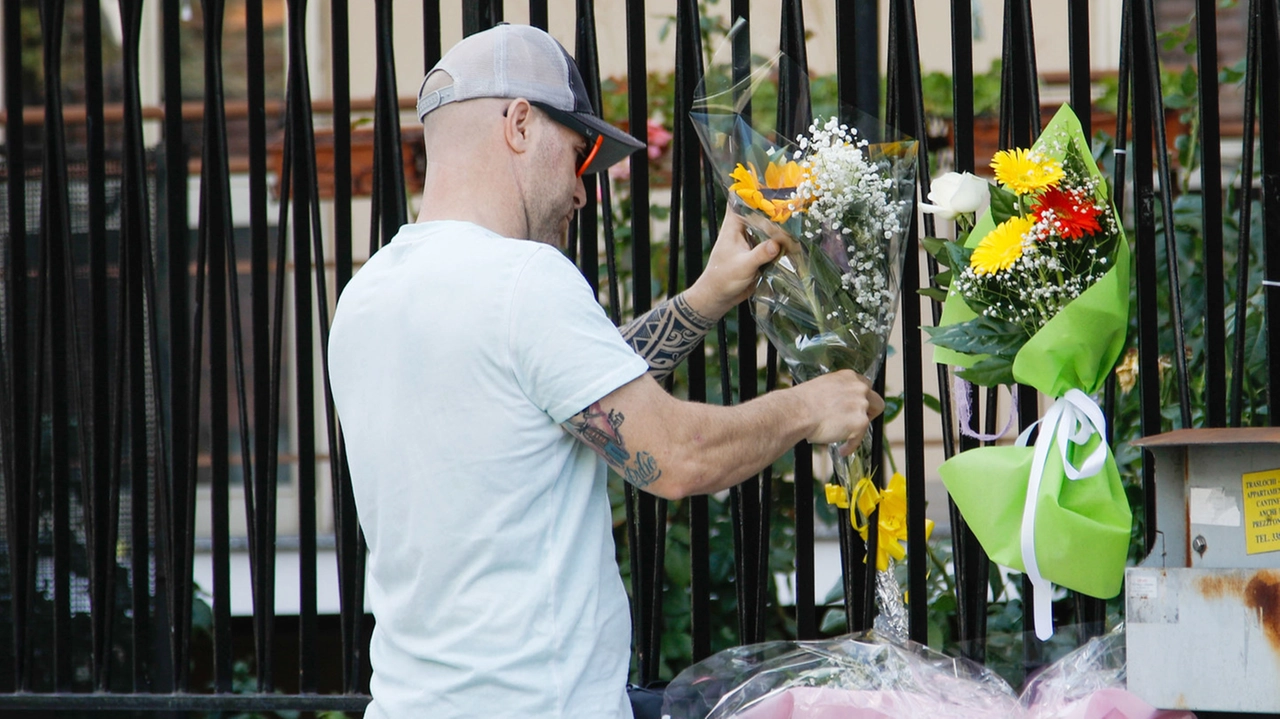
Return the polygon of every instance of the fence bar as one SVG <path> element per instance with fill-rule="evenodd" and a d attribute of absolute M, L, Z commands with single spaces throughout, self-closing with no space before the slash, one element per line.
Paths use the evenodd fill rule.
<path fill-rule="evenodd" d="M 1243 129 L 1241 164 L 1240 214 L 1238 226 L 1235 317 L 1232 359 L 1232 381 L 1230 393 L 1230 426 L 1241 427 L 1244 397 L 1244 373 L 1246 346 L 1246 316 L 1250 273 L 1242 269 L 1248 266 L 1244 259 L 1251 256 L 1252 204 L 1254 193 L 1254 135 L 1257 107 L 1259 40 L 1259 22 L 1256 13 L 1261 9 L 1251 0 L 1248 11 L 1246 54 L 1246 72 L 1244 86 Z"/>
<path fill-rule="evenodd" d="M 656 680 L 661 657 L 662 609 L 661 599 L 665 561 L 665 530 L 668 508 L 667 501 L 636 489 L 628 484 L 625 489 L 629 530 L 631 571 L 634 598 L 635 636 L 639 681 L 646 685 Z M 641 316 L 652 307 L 650 262 L 652 249 L 650 223 L 645 219 L 650 200 L 650 179 L 647 154 L 642 152 L 629 156 L 631 205 L 633 209 L 632 240 L 633 316 Z M 628 37 L 626 52 L 628 87 L 628 121 L 631 134 L 642 141 L 647 141 L 648 100 L 647 78 L 646 6 L 644 0 L 628 0 L 625 9 Z M 594 1 L 580 0 L 578 4 L 579 41 L 589 34 L 589 42 L 579 45 L 579 55 L 589 48 L 594 87 L 599 84 L 594 23 Z M 585 224 L 580 225 L 581 265 L 585 271 L 593 264 L 596 244 L 594 229 Z M 678 235 L 672 235 L 673 243 L 678 243 Z M 673 245 L 673 256 L 679 249 Z"/>
<path fill-rule="evenodd" d="M 948 496 L 948 509 L 951 532 L 952 556 L 956 574 L 957 630 L 962 654 L 976 661 L 982 661 L 985 654 L 986 620 L 986 592 L 989 563 L 985 553 L 952 500 Z M 952 120 L 954 162 L 957 173 L 975 171 L 974 148 L 974 82 L 972 36 L 973 30 L 971 0 L 951 0 L 953 109 Z M 937 368 L 942 414 L 943 448 L 947 459 L 957 452 L 977 447 L 977 441 L 962 434 L 958 439 L 954 434 L 951 395 L 953 382 L 946 366 L 938 364 Z M 975 387 L 967 382 L 959 382 L 958 389 L 967 394 L 968 405 L 972 408 L 969 429 L 974 432 L 981 420 Z M 930 256 L 926 261 L 930 277 L 936 276 L 939 270 L 938 262 Z M 935 326 L 941 318 L 941 304 L 935 301 L 930 308 Z M 921 170 L 922 181 L 929 181 L 928 173 Z M 988 401 L 989 412 L 995 412 L 994 405 Z"/>
<path fill-rule="evenodd" d="M 735 585 L 738 600 L 739 642 L 748 643 L 764 641 L 764 599 L 758 590 L 759 582 L 768 582 L 760 569 L 768 554 L 768 528 L 767 497 L 771 491 L 770 472 L 766 470 L 732 488 L 730 493 L 735 543 Z M 758 334 L 748 303 L 744 302 L 738 306 L 738 326 L 737 359 L 739 386 L 738 402 L 747 402 L 759 395 L 757 347 Z M 749 32 L 736 34 L 733 46 L 733 69 L 735 84 L 749 71 L 751 61 Z M 731 0 L 731 16 L 750 19 L 750 0 Z M 750 122 L 750 108 L 744 110 L 745 118 Z"/>
<path fill-rule="evenodd" d="M 134 560 L 133 606 L 135 686 L 145 686 L 156 692 L 173 691 L 173 664 L 160 634 L 153 632 L 153 624 L 167 625 L 167 613 L 162 606 L 169 592 L 167 571 L 159 548 L 166 542 L 167 528 L 160 518 L 165 499 L 163 490 L 167 477 L 164 452 L 165 441 L 160 396 L 160 355 L 156 333 L 157 303 L 147 176 L 148 166 L 144 141 L 140 83 L 141 1 L 131 0 L 120 4 L 124 51 L 123 156 L 121 165 L 120 278 L 119 300 L 121 323 L 118 357 L 126 360 L 117 370 L 116 389 L 128 387 L 127 410 L 125 396 L 116 393 L 116 417 L 128 411 L 128 423 L 131 538 Z M 121 473 L 112 470 L 108 498 L 106 546 L 101 549 L 110 571 L 115 569 L 111 548 L 115 545 Z M 153 601 L 149 573 L 154 566 L 156 587 Z M 118 440 L 111 468 L 119 466 Z M 151 671 L 143 674 L 138 671 L 149 659 Z M 153 519 L 151 498 L 157 515 Z"/>
<path fill-rule="evenodd" d="M 315 308 L 320 340 L 319 353 L 323 391 L 321 399 L 325 417 L 331 497 L 335 505 L 338 534 L 353 534 L 351 511 L 343 515 L 344 501 L 354 505 L 344 447 L 337 425 L 336 409 L 332 396 L 327 351 L 330 327 L 327 270 L 320 212 L 317 155 L 313 119 L 314 113 L 305 41 L 302 37 L 303 24 L 300 20 L 297 40 L 300 74 L 300 111 L 303 118 L 301 141 L 302 156 L 297 175 L 306 180 L 305 204 L 309 211 L 307 226 L 311 238 L 316 299 Z M 318 529 L 314 505 L 303 505 L 303 520 L 300 524 L 301 554 L 304 569 L 302 627 L 318 638 L 316 576 L 316 540 Z M 340 552 L 335 552 L 340 584 L 348 593 L 362 586 L 363 571 L 359 577 L 351 577 L 350 570 L 363 567 L 362 559 L 356 561 L 356 567 L 350 567 L 341 553 L 344 539 L 349 553 L 356 551 L 349 544 L 360 542 L 352 536 L 336 536 Z M 344 673 L 351 677 L 358 673 L 362 652 L 355 651 L 346 658 L 349 666 L 344 667 Z M 313 674 L 310 682 L 304 673 L 299 684 L 304 692 L 315 692 L 318 680 Z M 404 183 L 403 165 L 397 161 L 395 166 L 401 187 Z M 316 667 L 308 660 L 299 665 L 314 673 Z M 354 599 L 343 592 L 339 602 Z M 395 116 L 396 133 L 399 137 L 399 119 Z M 349 629 L 355 630 L 359 624 L 356 620 Z M 407 203 L 402 190 L 402 206 Z M 303 634 L 303 650 L 307 647 Z M 305 590 L 309 583 L 312 591 Z"/>
<path fill-rule="evenodd" d="M 214 686 L 217 692 L 231 692 L 233 660 L 231 653 L 229 539 L 229 411 L 227 397 L 227 330 L 227 273 L 236 271 L 226 263 L 232 228 L 226 146 L 226 126 L 223 114 L 222 57 L 221 51 L 225 4 L 223 0 L 207 0 L 204 4 L 205 100 L 204 149 L 202 161 L 200 230 L 204 264 L 206 269 L 209 340 L 209 377 L 210 407 L 213 580 Z M 197 333 L 204 329 L 197 323 Z"/>
<path fill-rule="evenodd" d="M 189 294 L 190 271 L 186 147 L 182 117 L 182 93 L 180 39 L 180 9 L 176 3 L 166 3 L 162 8 L 164 75 L 164 181 L 159 209 L 164 222 L 161 246 L 167 253 L 167 286 L 169 357 L 167 418 L 170 442 L 169 482 L 161 483 L 160 523 L 168 527 L 168 540 L 159 546 L 171 587 L 166 597 L 171 661 L 175 674 L 175 688 L 180 691 L 188 688 L 193 585 L 192 581 L 195 468 L 191 427 L 196 416 L 192 407 L 192 366 L 198 367 L 199 353 L 187 354 L 192 344 L 191 304 Z"/>
<path fill-rule="evenodd" d="M 1221 161 L 1216 4 L 1213 0 L 1197 0 L 1195 12 L 1196 23 L 1196 60 L 1199 73 L 1200 157 L 1205 290 L 1205 425 L 1211 427 L 1226 427 L 1226 399 L 1224 269 L 1222 219 L 1222 170 Z"/>
<path fill-rule="evenodd" d="M 547 0 L 529 0 L 529 24 L 545 31 L 549 28 L 548 9 L 548 4 Z"/>
<path fill-rule="evenodd" d="M 1041 131 L 1040 108 L 1032 19 L 1028 0 L 1006 0 L 1004 29 L 1000 135 L 1000 148 L 1029 147 Z M 1038 394 L 1034 388 L 1020 384 L 1017 405 L 1020 429 L 1025 430 L 1038 418 Z M 1024 615 L 1023 645 L 1024 649 L 1024 664 L 1029 670 L 1040 665 L 1043 649 L 1042 644 L 1036 637 Z M 1029 606 L 1035 590 L 1024 574 L 1021 583 L 1021 594 L 1025 606 Z"/>
<path fill-rule="evenodd" d="M 463 3 L 463 36 L 468 36 L 492 27 L 501 20 L 501 4 L 492 0 L 475 0 Z"/>
<path fill-rule="evenodd" d="M 1135 278 L 1137 289 L 1137 301 L 1141 430 L 1145 437 L 1161 432 L 1159 370 L 1157 279 L 1155 244 L 1155 201 L 1151 167 L 1154 163 L 1152 141 L 1153 65 L 1155 60 L 1148 53 L 1149 45 L 1145 36 L 1150 26 L 1141 0 L 1129 0 L 1126 4 L 1126 24 L 1132 83 L 1133 131 L 1132 153 L 1133 157 Z M 1147 548 L 1153 547 L 1155 539 L 1154 468 L 1150 453 L 1143 451 L 1143 481 L 1147 529 Z"/>
<path fill-rule="evenodd" d="M 701 264 L 701 240 L 704 232 L 714 239 L 718 228 L 714 189 L 714 168 L 708 165 L 700 174 L 702 157 L 688 109 L 692 107 L 697 81 L 704 74 L 702 41 L 697 0 L 678 0 L 676 28 L 676 108 L 673 121 L 673 169 L 680 179 L 673 179 L 673 216 L 680 207 L 683 220 L 688 271 L 691 285 L 694 269 Z M 704 495 L 687 499 L 689 510 L 691 575 L 690 586 L 692 657 L 695 662 L 711 655 L 710 553 L 709 499 Z M 721 402 L 728 404 L 727 375 L 728 362 L 725 324 L 722 317 L 717 323 L 718 354 L 721 382 Z M 702 395 L 706 399 L 706 359 L 702 352 L 692 352 L 688 361 L 698 361 L 690 366 L 691 387 L 697 366 L 703 382 Z M 698 252 L 693 252 L 693 238 L 697 238 Z M 700 225 L 705 212 L 705 224 Z"/>
<path fill-rule="evenodd" d="M 334 243 L 335 288 L 339 297 L 353 275 L 352 241 L 352 191 L 350 70 L 346 60 L 350 53 L 348 0 L 331 0 L 333 89 L 334 180 L 335 184 L 333 237 Z M 340 582 L 340 605 L 342 626 L 343 668 L 343 692 L 356 694 L 360 684 L 362 668 L 367 654 L 363 641 L 364 613 L 363 607 L 365 554 L 363 537 L 358 524 L 349 468 L 345 460 L 345 448 L 339 433 L 339 487 L 335 493 L 335 515 Z M 424 46 L 435 45 L 435 61 L 439 54 L 439 7 L 436 3 L 434 38 L 424 37 Z"/>
<path fill-rule="evenodd" d="M 8 242 L 0 243 L 1 263 L 0 310 L 0 401 L 0 441 L 6 447 L 0 458 L 5 496 L 6 555 L 11 575 L 9 606 L 13 619 L 9 629 L 10 673 L 0 678 L 0 685 L 9 690 L 30 689 L 24 658 L 28 650 L 30 584 L 26 581 L 30 565 L 28 558 L 29 508 L 32 502 L 25 469 L 31 466 L 29 436 L 29 379 L 27 327 L 27 231 L 25 210 L 15 211 L 11 208 L 25 208 L 26 196 L 25 128 L 23 123 L 21 9 L 19 3 L 5 2 L 3 27 L 4 103 L 12 118 L 5 128 L 6 196 L 9 209 L 6 228 Z"/>
<path fill-rule="evenodd" d="M 919 188 L 927 195 L 930 173 L 928 154 L 925 150 L 927 131 L 924 114 L 917 26 L 914 3 L 906 1 L 892 4 L 890 14 L 888 95 L 886 105 L 886 118 L 891 126 L 918 139 L 919 163 L 917 173 Z M 904 262 L 901 278 L 902 348 L 905 434 L 909 438 L 922 438 L 924 433 L 923 370 L 924 359 L 921 332 L 920 298 L 916 291 L 920 286 L 919 247 L 919 229 L 917 213 L 913 211 L 911 223 L 905 238 Z M 916 441 L 907 443 L 904 467 L 908 498 L 908 545 L 912 550 L 908 560 L 908 596 L 926 597 L 927 551 L 925 533 L 925 468 L 923 443 Z M 928 641 L 927 602 L 918 601 L 907 604 L 911 640 L 923 643 Z M 925 217 L 925 232 L 934 235 L 932 215 Z"/>
<path fill-rule="evenodd" d="M 852 3 L 838 3 L 836 10 L 837 33 L 836 40 L 837 91 L 841 123 L 855 124 L 855 115 L 847 111 L 854 108 L 872 116 L 879 116 L 878 4 L 856 0 Z M 873 532 L 868 535 L 873 546 L 869 547 L 852 528 L 850 510 L 836 511 L 840 545 L 842 585 L 847 628 L 852 632 L 870 628 L 874 609 L 874 580 L 862 558 L 873 555 L 878 534 Z"/>
<path fill-rule="evenodd" d="M 593 293 L 599 296 L 599 233 L 600 210 L 597 197 L 600 189 L 597 183 L 597 176 L 593 174 L 582 176 L 585 192 L 585 205 L 578 210 L 576 218 L 577 235 L 580 252 L 576 259 L 577 263 Z M 575 44 L 575 59 L 587 85 L 592 87 L 593 81 L 586 78 L 587 69 L 584 65 L 599 66 L 596 56 L 594 39 L 588 36 L 594 33 L 594 6 L 592 0 L 576 0 Z"/>
<path fill-rule="evenodd" d="M 837 80 L 841 109 L 853 108 L 872 116 L 879 116 L 880 103 L 879 52 L 879 0 L 852 0 L 836 3 L 835 15 L 837 46 Z M 839 50 L 843 45 L 848 50 Z"/>
<path fill-rule="evenodd" d="M 794 474 L 795 576 L 794 594 L 797 639 L 814 639 L 819 636 L 815 597 L 816 590 L 814 545 L 815 499 L 812 454 L 812 447 L 803 440 L 794 447 Z M 783 5 L 780 44 L 782 53 L 793 60 L 792 66 L 783 69 L 779 79 L 779 104 L 776 125 L 779 135 L 791 141 L 806 132 L 812 120 L 810 111 L 797 117 L 797 110 L 811 109 L 811 98 L 808 86 L 808 61 L 804 34 L 805 26 L 802 4 L 796 0 L 790 0 Z M 776 358 L 769 364 L 776 368 Z"/>
<path fill-rule="evenodd" d="M 422 39 L 424 55 L 424 73 L 434 66 L 442 56 L 441 40 L 442 30 L 440 7 L 440 0 L 422 0 L 423 28 Z"/>
<path fill-rule="evenodd" d="M 340 458 L 335 451 L 335 422 L 329 397 L 326 354 L 328 308 L 319 217 L 314 131 L 310 99 L 311 93 L 305 39 L 306 1 L 290 3 L 290 114 L 294 187 L 291 199 L 293 214 L 295 360 L 297 381 L 299 538 L 299 691 L 312 694 L 318 687 L 316 645 L 318 639 L 316 509 L 317 486 L 316 467 L 317 458 L 315 376 L 314 358 L 316 351 L 313 332 L 313 301 L 319 308 L 321 376 L 325 390 L 321 396 L 330 442 L 329 461 L 332 485 L 336 486 Z M 382 36 L 392 21 L 390 4 L 376 4 L 379 48 L 390 52 L 390 39 Z M 398 117 L 392 117 L 392 132 L 383 126 L 382 139 L 394 134 L 397 160 L 399 156 Z M 384 238 L 387 242 L 403 223 L 402 219 L 392 226 L 383 224 Z M 403 177 L 398 172 L 400 187 L 398 206 L 404 207 Z"/>
<path fill-rule="evenodd" d="M 1276 126 L 1280 121 L 1280 30 L 1277 26 L 1280 21 L 1280 10 L 1276 6 L 1276 0 L 1259 0 L 1258 22 L 1259 34 L 1259 76 L 1261 83 L 1259 120 L 1262 191 L 1263 240 L 1266 278 L 1280 280 L 1280 130 Z M 1271 426 L 1280 426 L 1280 417 L 1276 417 L 1276 382 L 1280 382 L 1280 332 L 1272 329 L 1275 325 L 1274 318 L 1280 317 L 1280 298 L 1275 287 L 1268 287 L 1265 300 L 1265 311 L 1267 320 L 1268 392 L 1268 414 Z"/>
<path fill-rule="evenodd" d="M 375 98 L 374 139 L 374 184 L 372 198 L 373 211 L 370 238 L 370 255 L 391 240 L 407 220 L 406 190 L 401 161 L 401 136 L 395 67 L 393 2 L 389 0 L 374 0 L 377 64 Z M 300 33 L 300 43 L 304 36 Z"/>
<path fill-rule="evenodd" d="M 100 7 L 97 0 L 83 0 L 82 9 L 86 119 L 86 155 L 88 186 L 88 227 L 87 236 L 90 325 L 89 342 L 89 399 L 92 415 L 83 419 L 89 422 L 90 445 L 82 449 L 81 500 L 86 513 L 84 526 L 90 561 L 90 578 L 92 685 L 99 691 L 106 691 L 110 662 L 109 643 L 112 596 L 108 589 L 115 565 L 114 541 L 105 541 L 115 533 L 108 527 L 111 483 L 110 466 L 106 459 L 110 427 L 109 398 L 109 340 L 108 336 L 105 135 L 103 125 L 103 60 Z"/>
<path fill-rule="evenodd" d="M 1090 43 L 1089 29 L 1090 21 L 1088 0 L 1069 0 L 1068 11 L 1068 29 L 1069 101 L 1080 122 L 1084 136 L 1088 139 L 1092 138 Z"/>
<path fill-rule="evenodd" d="M 250 157 L 250 258 L 253 409 L 252 432 L 253 472 L 244 474 L 244 490 L 250 550 L 256 673 L 258 691 L 269 692 L 274 690 L 275 578 L 274 514 L 266 495 L 272 490 L 266 465 L 269 460 L 269 446 L 276 435 L 270 432 L 270 359 L 269 234 L 267 210 L 266 161 L 265 60 L 262 0 L 245 0 Z M 335 150 L 335 160 L 343 155 Z"/>
<path fill-rule="evenodd" d="M 1170 318 L 1177 351 L 1173 352 L 1173 362 L 1177 371 L 1179 406 L 1182 427 L 1192 427 L 1191 402 L 1186 353 L 1180 350 L 1186 347 L 1177 252 L 1177 244 L 1173 216 L 1172 184 L 1165 124 L 1163 120 L 1165 113 L 1163 97 L 1159 77 L 1159 60 L 1155 24 L 1154 0 L 1145 0 L 1147 4 L 1144 10 L 1147 27 L 1144 36 L 1147 45 L 1146 52 L 1151 61 L 1148 67 L 1152 92 L 1154 118 L 1152 122 L 1157 166 L 1160 179 L 1161 223 L 1165 241 L 1165 252 L 1170 298 Z"/>
<path fill-rule="evenodd" d="M 1076 113 L 1085 137 L 1092 139 L 1091 82 L 1089 43 L 1089 15 L 1088 0 L 1071 0 L 1068 9 L 1068 23 L 1070 104 Z M 1084 637 L 1099 636 L 1105 629 L 1105 601 L 1078 593 L 1073 593 L 1076 619 L 1082 626 Z M 1108 429 L 1112 428 L 1112 422 L 1108 422 Z"/>
<path fill-rule="evenodd" d="M 50 388 L 50 496 L 53 510 L 52 523 L 53 674 L 55 691 L 70 689 L 72 668 L 72 641 L 70 615 L 70 499 L 72 439 L 72 411 L 66 378 L 79 379 L 80 367 L 74 357 L 76 320 L 67 189 L 66 145 L 62 114 L 61 47 L 65 2 L 53 0 L 40 5 L 46 114 L 44 158 L 41 189 L 41 241 L 45 260 L 42 303 L 48 307 L 44 315 L 49 341 L 47 361 L 42 367 Z"/>
<path fill-rule="evenodd" d="M 987 575 L 990 567 L 985 553 L 952 499 L 948 496 L 949 523 L 951 530 L 952 554 L 956 577 L 957 627 L 961 650 L 970 659 L 981 662 L 985 656 Z M 955 165 L 958 172 L 975 171 L 974 146 L 974 79 L 972 41 L 972 0 L 952 0 L 953 122 Z M 976 434 L 981 418 L 976 387 L 967 381 L 955 383 L 956 390 L 966 395 L 963 400 L 972 410 L 967 429 Z M 950 394 L 953 384 L 946 368 L 940 365 L 938 369 L 942 403 L 949 416 L 944 419 L 944 431 L 950 434 L 951 420 Z M 959 440 L 953 435 L 943 443 L 947 457 L 980 446 L 977 440 L 961 432 Z M 941 316 L 941 305 L 934 303 L 933 318 L 935 327 Z M 930 273 L 935 276 L 939 270 L 936 260 L 929 258 Z M 995 413 L 995 407 L 988 401 L 988 413 Z"/>

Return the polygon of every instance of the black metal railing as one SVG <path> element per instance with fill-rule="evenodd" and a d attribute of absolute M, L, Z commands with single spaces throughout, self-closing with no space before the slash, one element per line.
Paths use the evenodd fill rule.
<path fill-rule="evenodd" d="M 266 88 L 265 0 L 243 2 L 245 31 L 247 150 L 232 162 L 223 0 L 199 2 L 204 70 L 198 86 L 182 74 L 182 2 L 120 1 L 119 87 L 110 89 L 99 0 L 3 3 L 4 102 L 0 229 L 0 601 L 0 709 L 195 711 L 363 709 L 367 698 L 369 617 L 363 612 L 365 543 L 360 533 L 324 356 L 331 307 L 358 266 L 349 1 L 328 2 L 329 48 L 308 47 L 307 23 L 318 17 L 305 0 L 287 1 L 287 87 L 280 98 Z M 1187 283 L 1174 219 L 1174 187 L 1154 0 L 1124 1 L 1114 127 L 1091 127 L 1090 2 L 1068 0 L 1069 93 L 1087 134 L 1107 132 L 1116 202 L 1134 229 L 1140 433 L 1153 434 L 1165 427 L 1275 422 L 1268 389 L 1280 374 L 1280 333 L 1264 333 L 1266 401 L 1249 398 L 1246 339 L 1258 278 L 1250 278 L 1248 257 L 1261 255 L 1262 277 L 1280 279 L 1280 11 L 1277 0 L 1248 0 L 1240 168 L 1228 187 L 1223 182 L 1217 2 L 1195 2 L 1201 265 L 1196 283 Z M 776 639 L 772 573 L 795 571 L 794 637 L 818 638 L 824 609 L 814 600 L 815 478 L 810 447 L 795 450 L 790 490 L 769 469 L 730 492 L 737 643 Z M 670 526 L 686 523 L 690 558 L 689 636 L 693 661 L 712 654 L 720 630 L 711 605 L 714 525 L 709 498 L 693 498 L 680 507 L 627 487 L 624 500 L 638 682 L 661 677 Z M 838 99 L 919 138 L 928 137 L 915 2 L 911 0 L 846 0 L 833 6 Z M 656 179 L 643 152 L 630 159 L 624 199 L 610 182 L 587 178 L 587 201 L 571 230 L 570 252 L 617 322 L 654 304 L 654 240 L 647 217 Z M 669 236 L 662 292 L 671 296 L 696 280 L 723 210 L 688 117 L 705 54 L 701 2 L 675 2 Z M 918 216 L 909 231 L 902 311 L 903 339 L 891 361 L 901 367 L 910 545 L 925 545 L 926 424 L 939 422 L 946 456 L 980 444 L 956 431 L 950 372 L 932 364 L 917 327 L 939 321 L 939 306 L 921 307 L 914 290 L 928 286 L 939 267 L 918 252 L 918 238 L 940 232 L 931 216 Z M 371 8 L 376 27 L 369 254 L 382 247 L 411 216 L 402 154 L 416 129 L 403 129 L 393 37 L 399 3 L 377 0 Z M 780 381 L 776 355 L 758 356 L 753 320 L 744 305 L 687 364 L 681 389 L 694 401 L 744 402 Z M 1040 130 L 1041 101 L 1031 0 L 1005 0 L 998 144 L 1027 146 Z M 953 504 L 949 512 L 960 651 L 984 660 L 990 562 Z M 972 0 L 950 0 L 952 51 L 951 165 L 972 172 L 976 159 Z M 631 133 L 644 140 L 651 107 L 646 26 L 655 21 L 643 0 L 626 0 L 626 117 Z M 572 46 L 596 107 L 603 105 L 595 2 L 530 0 L 527 18 L 540 27 L 573 14 Z M 865 545 L 840 513 L 845 627 L 867 629 L 875 611 Z M 296 500 L 298 620 L 276 617 L 281 488 Z M 748 0 L 731 0 L 729 13 L 779 28 L 779 48 L 807 69 L 804 3 L 783 0 L 780 17 L 762 17 Z M 244 623 L 232 616 L 232 545 L 243 540 L 251 578 L 252 612 Z M 321 620 L 318 569 L 322 541 L 333 548 L 340 611 L 335 624 Z M 322 193 L 314 97 L 330 98 L 333 193 Z M 993 431 L 1002 395 L 959 384 L 974 410 L 969 429 Z M 429 68 L 443 52 L 440 2 L 424 0 L 422 64 Z M 463 33 L 475 33 L 505 18 L 502 0 L 461 2 Z M 1102 600 L 1077 596 L 1070 611 L 1086 636 L 1102 632 L 1107 614 Z M 777 567 L 770 538 L 783 511 L 794 524 L 794 557 Z M 212 583 L 195 587 L 196 524 L 208 524 Z M 1151 461 L 1143 456 L 1141 470 L 1145 545 L 1155 538 Z M 1184 308 L 1195 305 L 1204 324 L 1202 352 L 1188 359 Z M 927 597 L 925 553 L 912 550 L 907 568 L 910 597 Z M 159 23 L 161 67 L 143 66 L 143 22 Z M 78 21 L 84 67 L 67 67 L 63 35 Z M 928 640 L 928 605 L 910 603 L 910 637 Z M 888 14 L 887 72 L 881 106 L 879 14 Z M 331 65 L 331 87 L 314 87 L 309 69 L 317 52 Z M 1022 387 L 1018 409 L 1024 428 L 1038 415 L 1035 391 Z M 143 73 L 160 78 L 164 101 L 144 108 Z M 199 97 L 200 140 L 184 122 L 184 98 Z M 937 375 L 940 415 L 926 412 L 925 372 Z M 779 107 L 799 101 L 799 84 L 782 77 Z M 1027 632 L 1023 663 L 1043 662 L 1043 647 Z M 1162 356 L 1171 361 L 1172 401 L 1161 397 Z M 744 33 L 734 50 L 735 67 L 746 67 L 752 50 Z M 624 200 L 635 219 L 623 235 L 615 219 Z M 930 190 L 930 155 L 921 153 L 920 191 Z M 1270 289 L 1260 304 L 1265 327 L 1278 301 Z M 1103 404 L 1114 417 L 1119 393 L 1112 378 Z M 284 102 L 283 120 L 274 129 L 267 112 L 272 102 Z M 1223 222 L 1238 227 L 1237 245 L 1227 246 Z M 333 507 L 331 526 L 321 527 L 321 504 Z M 73 209 L 70 192 L 83 193 L 83 217 Z M 252 680 L 237 669 L 248 647 Z M 273 147 L 279 155 L 275 186 L 269 184 Z"/>

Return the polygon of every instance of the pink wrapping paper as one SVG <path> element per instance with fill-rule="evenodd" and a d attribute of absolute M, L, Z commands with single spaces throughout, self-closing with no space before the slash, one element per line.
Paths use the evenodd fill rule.
<path fill-rule="evenodd" d="M 1195 714 L 1186 711 L 1158 710 L 1136 696 L 1122 689 L 1116 688 L 1106 688 L 1095 692 L 1084 699 L 1070 704 L 1058 711 L 1042 709 L 1032 706 L 1029 712 L 1031 719 L 1195 719 Z"/>
<path fill-rule="evenodd" d="M 890 690 L 849 690 L 820 687 L 793 687 L 773 694 L 735 714 L 734 719 L 929 719 L 944 717 L 958 719 L 989 719 L 1005 712 L 1018 712 L 1018 706 L 1012 702 L 1003 707 L 991 707 L 988 711 L 961 710 L 920 694 Z"/>
<path fill-rule="evenodd" d="M 734 715 L 734 719 L 877 719 L 946 718 L 963 719 L 1000 716 L 992 713 L 977 713 L 941 703 L 918 694 L 887 690 L 873 691 L 836 689 L 820 687 L 793 687 L 770 695 Z M 1158 710 L 1127 691 L 1117 688 L 1108 688 L 1094 692 L 1084 699 L 1059 707 L 1033 706 L 1024 710 L 1012 705 L 998 709 L 1009 719 L 1131 719 L 1195 719 L 1193 712 Z"/>

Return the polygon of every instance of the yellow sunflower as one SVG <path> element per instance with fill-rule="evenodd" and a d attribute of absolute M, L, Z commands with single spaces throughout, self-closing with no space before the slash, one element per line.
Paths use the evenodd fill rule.
<path fill-rule="evenodd" d="M 1011 267 L 1023 254 L 1022 244 L 1024 236 L 1033 229 L 1034 223 L 1028 218 L 1017 216 L 1010 218 L 988 233 L 979 243 L 972 253 L 970 265 L 976 275 L 992 275 Z"/>
<path fill-rule="evenodd" d="M 739 164 L 729 176 L 736 181 L 729 187 L 730 191 L 737 193 L 748 207 L 759 210 L 775 222 L 781 223 L 789 219 L 793 212 L 803 211 L 803 205 L 795 195 L 795 190 L 807 175 L 804 169 L 792 160 L 780 165 L 770 161 L 765 170 L 763 184 L 755 165 L 750 163 L 746 166 Z"/>
<path fill-rule="evenodd" d="M 1011 150 L 997 152 L 993 158 L 991 165 L 999 182 L 1018 195 L 1032 194 L 1042 189 L 1056 185 L 1064 176 L 1061 163 L 1049 159 L 1043 160 L 1032 157 L 1028 150 L 1016 148 Z"/>

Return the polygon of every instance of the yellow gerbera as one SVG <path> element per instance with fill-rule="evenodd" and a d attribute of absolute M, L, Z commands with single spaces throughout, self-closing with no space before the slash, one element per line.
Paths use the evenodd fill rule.
<path fill-rule="evenodd" d="M 803 205 L 795 195 L 795 190 L 808 174 L 797 162 L 789 161 L 779 165 L 771 161 L 765 169 L 763 184 L 755 165 L 750 163 L 745 167 L 740 163 L 729 176 L 736 181 L 729 187 L 730 191 L 737 193 L 748 207 L 759 210 L 776 223 L 786 222 L 793 212 L 803 211 Z"/>
<path fill-rule="evenodd" d="M 980 242 L 972 254 L 970 265 L 976 275 L 992 275 L 1011 267 L 1023 254 L 1022 244 L 1024 236 L 1034 228 L 1034 223 L 1029 218 L 1018 216 L 1010 218 L 988 233 Z"/>
<path fill-rule="evenodd" d="M 1018 195 L 1031 194 L 1058 183 L 1064 175 L 1061 163 L 1047 159 L 1042 160 L 1032 156 L 1028 150 L 1017 148 L 1011 150 L 998 152 L 994 155 L 991 165 L 999 182 Z"/>

